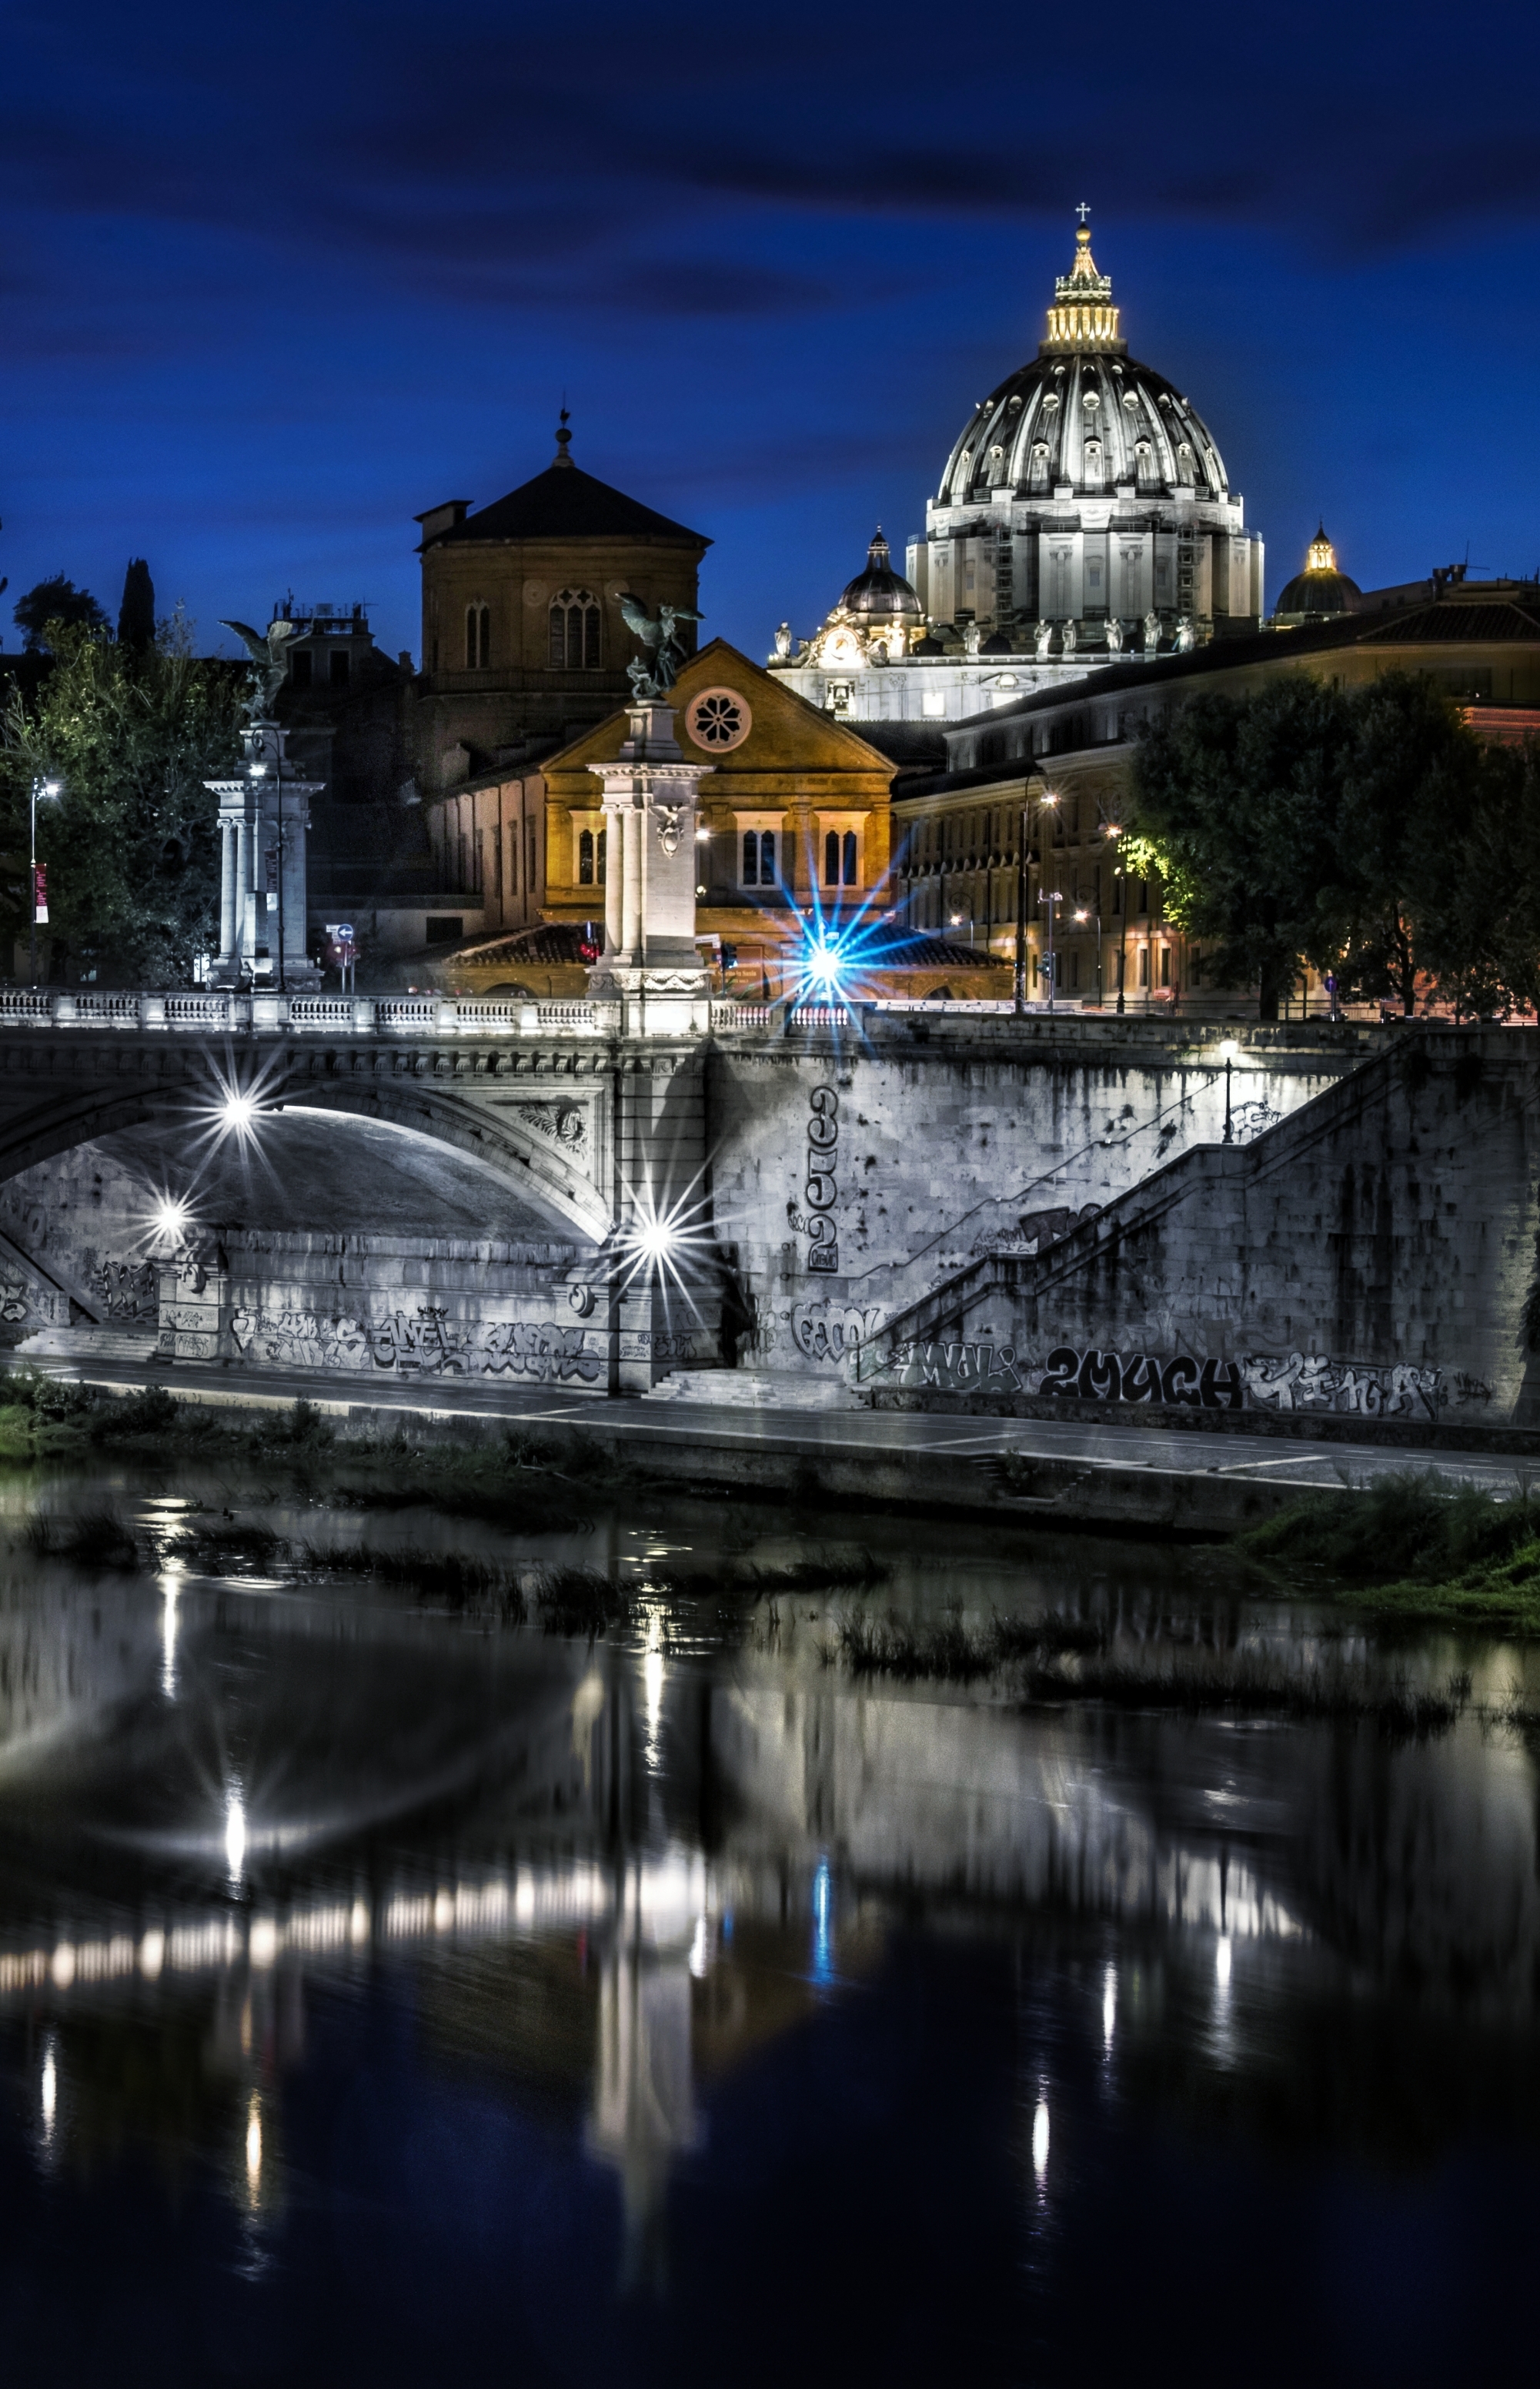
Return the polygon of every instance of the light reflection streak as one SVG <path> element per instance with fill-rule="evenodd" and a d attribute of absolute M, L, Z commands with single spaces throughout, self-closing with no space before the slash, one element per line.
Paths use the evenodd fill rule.
<path fill-rule="evenodd" d="M 1111 2057 L 1114 2042 L 1117 1999 L 1117 1980 L 1115 1968 L 1110 1963 L 1105 1969 L 1102 2003 L 1102 2025 L 1105 2056 Z"/>
<path fill-rule="evenodd" d="M 655 1610 L 648 1616 L 643 1672 L 646 1721 L 645 1762 L 649 1771 L 658 1772 L 662 1765 L 661 1725 L 665 1667 L 661 1644 L 661 1617 Z"/>
<path fill-rule="evenodd" d="M 224 1842 L 225 1852 L 232 1885 L 238 1888 L 243 1878 L 248 1842 L 246 1810 L 239 1780 L 233 1782 L 227 1795 Z"/>
<path fill-rule="evenodd" d="M 248 2198 L 254 2208 L 260 2202 L 262 2159 L 262 2130 L 261 2103 L 258 2092 L 252 2091 L 249 2099 L 245 2143 L 245 2159 Z"/>
<path fill-rule="evenodd" d="M 1032 2159 L 1035 2175 L 1039 2185 L 1044 2183 L 1048 2165 L 1050 2136 L 1050 2114 L 1046 2094 L 1039 2091 L 1033 2122 L 1032 2138 Z"/>
<path fill-rule="evenodd" d="M 168 1563 L 163 1572 L 163 1608 L 161 1625 L 162 1645 L 162 1690 L 166 1699 L 175 1701 L 177 1689 L 176 1656 L 181 1563 Z"/>
<path fill-rule="evenodd" d="M 52 2140 L 56 2120 L 57 2098 L 57 2078 L 55 2043 L 51 2035 L 45 2044 L 40 2083 L 40 2101 L 43 2133 L 45 2145 Z"/>
<path fill-rule="evenodd" d="M 832 1925 L 832 1881 L 828 1860 L 824 1859 L 820 1861 L 813 1882 L 813 1905 L 814 1931 L 812 1968 L 814 1978 L 821 1983 L 833 1980 L 834 1958 Z"/>

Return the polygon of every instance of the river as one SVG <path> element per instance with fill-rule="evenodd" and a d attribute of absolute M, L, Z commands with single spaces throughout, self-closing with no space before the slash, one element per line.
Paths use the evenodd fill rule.
<path fill-rule="evenodd" d="M 15 2377 L 169 2383 L 889 2381 L 1441 2383 L 1525 2360 L 1540 2200 L 1540 1916 L 1534 1654 L 1486 1637 L 1376 1640 L 1312 1591 L 1244 1576 L 1223 1551 L 637 1499 L 553 1534 L 336 1504 L 325 1485 L 169 1467 L 0 1479 L 0 2326 Z M 849 1621 L 894 1616 L 918 1629 L 1050 1620 L 1057 1658 L 946 1680 L 858 1671 Z M 630 1587 L 628 1612 L 595 1639 L 540 1603 L 563 1566 Z M 63 1548 L 108 1509 L 135 1538 L 109 1566 Z M 1091 1642 L 1152 1690 L 1083 1697 Z M 1162 1673 L 1210 1687 L 1228 1671 L 1255 1699 L 1172 1704 Z M 449 1553 L 483 1565 L 482 1597 L 443 1596 Z M 393 1578 L 326 1564 L 361 1545 L 395 1558 Z"/>

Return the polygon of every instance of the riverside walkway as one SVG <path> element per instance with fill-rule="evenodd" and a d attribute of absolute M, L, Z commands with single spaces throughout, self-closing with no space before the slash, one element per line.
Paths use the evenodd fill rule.
<path fill-rule="evenodd" d="M 158 1384 L 185 1401 L 255 1412 L 307 1400 L 347 1433 L 460 1429 L 562 1438 L 576 1429 L 615 1457 L 675 1483 L 681 1494 L 716 1489 L 977 1515 L 1037 1516 L 1045 1522 L 1225 1535 L 1316 1490 L 1362 1490 L 1394 1474 L 1431 1472 L 1443 1481 L 1512 1498 L 1540 1476 L 1540 1460 L 1526 1456 L 1133 1424 L 857 1409 L 819 1411 L 640 1398 L 601 1399 L 490 1381 L 413 1386 L 339 1378 L 333 1373 L 274 1369 L 241 1375 L 225 1367 L 80 1356 L 38 1358 L 48 1373 L 127 1394 Z M 1014 1463 L 1003 1485 L 1000 1463 Z"/>

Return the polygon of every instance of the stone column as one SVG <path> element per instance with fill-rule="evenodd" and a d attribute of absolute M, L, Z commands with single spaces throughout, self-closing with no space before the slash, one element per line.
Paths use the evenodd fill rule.
<path fill-rule="evenodd" d="M 222 853 L 220 955 L 221 962 L 228 962 L 236 951 L 236 926 L 235 905 L 236 875 L 235 824 L 228 818 L 221 823 Z"/>
<path fill-rule="evenodd" d="M 235 824 L 235 901 L 236 936 L 234 949 L 237 961 L 249 959 L 254 942 L 250 915 L 251 837 L 248 823 L 243 815 Z"/>
<path fill-rule="evenodd" d="M 622 942 L 623 859 L 624 831 L 620 807 L 606 797 L 603 817 L 605 826 L 605 940 L 604 953 L 606 960 L 618 954 Z"/>

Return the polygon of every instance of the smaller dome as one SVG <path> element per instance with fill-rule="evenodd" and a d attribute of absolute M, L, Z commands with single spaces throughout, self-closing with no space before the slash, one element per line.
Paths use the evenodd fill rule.
<path fill-rule="evenodd" d="M 1273 619 L 1279 626 L 1293 626 L 1309 621 L 1325 620 L 1350 615 L 1360 609 L 1362 592 L 1352 579 L 1337 569 L 1334 550 L 1321 524 L 1307 551 L 1306 569 L 1288 583 L 1278 599 Z"/>
<path fill-rule="evenodd" d="M 879 527 L 870 544 L 867 568 L 846 587 L 840 602 L 841 609 L 864 625 L 878 623 L 917 623 L 923 620 L 923 609 L 916 591 L 909 581 L 892 569 L 889 546 Z"/>

